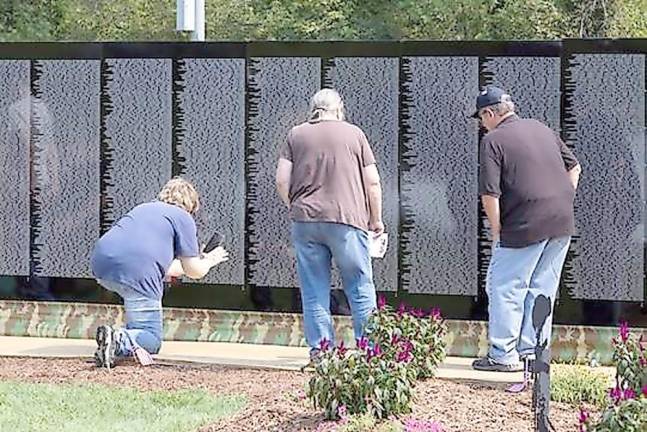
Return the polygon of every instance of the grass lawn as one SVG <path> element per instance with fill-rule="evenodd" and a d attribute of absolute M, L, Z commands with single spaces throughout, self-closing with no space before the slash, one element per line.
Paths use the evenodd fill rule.
<path fill-rule="evenodd" d="M 140 391 L 94 384 L 73 385 L 67 384 L 29 384 L 10 382 L 0 382 L 0 430 L 10 432 L 57 432 L 61 431 L 72 432 L 127 432 L 194 432 L 201 426 L 208 424 L 219 418 L 233 414 L 245 405 L 245 398 L 241 396 L 233 396 L 219 397 L 202 390 L 162 391 Z"/>

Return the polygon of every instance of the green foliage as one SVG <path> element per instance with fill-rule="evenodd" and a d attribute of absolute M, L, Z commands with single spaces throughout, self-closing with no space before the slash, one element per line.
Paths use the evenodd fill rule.
<path fill-rule="evenodd" d="M 626 38 L 647 36 L 647 0 L 562 0 L 564 4 L 564 9 L 571 21 L 575 36 L 589 38 L 609 37 Z"/>
<path fill-rule="evenodd" d="M 118 388 L 102 385 L 69 385 L 29 384 L 13 382 L 0 382 L 0 423 L 2 431 L 23 432 L 31 431 L 46 432 L 85 432 L 90 430 L 94 432 L 111 432 L 121 430 L 131 430 L 144 432 L 196 430 L 200 427 L 212 422 L 218 418 L 232 414 L 244 406 L 245 402 L 242 397 L 216 397 L 202 390 L 162 391 L 144 392 L 133 389 Z"/>
<path fill-rule="evenodd" d="M 225 0 L 210 2 L 206 12 L 207 16 L 206 21 L 207 31 L 210 39 L 219 40 L 302 40 L 357 39 L 357 27 L 353 21 L 352 15 L 357 5 L 343 0 L 304 0 L 297 2 L 289 0 L 263 1 L 253 0 Z"/>
<path fill-rule="evenodd" d="M 599 408 L 604 408 L 607 401 L 607 396 L 609 387 L 609 376 L 603 372 L 584 366 L 574 366 L 560 365 L 552 368 L 551 375 L 550 391 L 552 400 L 558 402 L 563 402 L 578 406 L 584 403 L 589 403 L 594 405 Z"/>
<path fill-rule="evenodd" d="M 2 0 L 2 5 L 0 12 L 0 41 L 5 42 L 32 41 L 40 41 L 55 40 L 58 38 L 57 29 L 57 23 L 62 10 L 62 5 L 61 1 L 51 0 Z"/>
<path fill-rule="evenodd" d="M 176 0 L 130 0 L 126 1 L 108 0 L 58 0 L 65 5 L 59 22 L 60 38 L 64 40 L 99 40 L 103 41 L 138 40 L 178 40 L 185 37 L 175 32 L 176 10 Z"/>
<path fill-rule="evenodd" d="M 401 423 L 393 420 L 387 420 L 381 423 L 380 423 L 373 417 L 367 414 L 360 415 L 350 416 L 344 420 L 344 424 L 336 429 L 334 430 L 337 432 L 403 432 L 404 429 Z"/>
<path fill-rule="evenodd" d="M 613 18 L 610 23 L 606 36 L 620 38 L 647 38 L 647 0 L 624 0 L 622 1 L 617 1 L 615 6 Z"/>
<path fill-rule="evenodd" d="M 516 1 L 493 0 L 206 0 L 206 30 L 208 40 L 255 40 L 462 40 L 556 39 L 566 37 L 647 37 L 647 0 L 538 0 Z M 175 33 L 175 0 L 2 0 L 0 12 L 0 41 L 78 40 L 83 41 L 162 40 L 185 40 L 188 36 Z"/>
<path fill-rule="evenodd" d="M 571 37 L 575 35 L 574 29 L 569 26 L 568 17 L 558 6 L 554 0 L 529 0 L 524 2 L 508 1 L 491 17 L 490 26 L 490 39 L 522 39 L 526 40 L 537 39 L 557 39 L 567 37 Z"/>

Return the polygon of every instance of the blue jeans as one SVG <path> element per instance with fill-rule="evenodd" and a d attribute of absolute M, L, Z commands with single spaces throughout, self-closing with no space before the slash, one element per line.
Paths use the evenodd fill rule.
<path fill-rule="evenodd" d="M 152 354 L 157 354 L 161 348 L 162 336 L 162 310 L 161 299 L 153 299 L 145 297 L 138 293 L 128 286 L 115 282 L 103 280 L 98 280 L 99 284 L 122 297 L 124 301 L 126 328 L 116 330 L 115 338 L 117 342 L 116 354 L 120 357 L 132 356 L 135 348 L 140 347 Z"/>
<path fill-rule="evenodd" d="M 523 248 L 505 248 L 498 245 L 494 246 L 487 276 L 486 288 L 489 299 L 489 357 L 498 363 L 505 364 L 517 364 L 522 356 L 534 353 L 537 342 L 532 320 L 532 313 L 535 300 L 540 294 L 548 297 L 551 303 L 551 313 L 542 330 L 542 342 L 550 341 L 552 326 L 552 312 L 563 265 L 570 243 L 570 236 L 545 240 Z"/>
<path fill-rule="evenodd" d="M 371 261 L 368 249 L 368 234 L 362 230 L 343 224 L 320 222 L 294 222 L 292 228 L 292 237 L 296 253 L 297 269 L 301 290 L 306 341 L 313 350 L 318 348 L 319 342 L 325 338 L 334 343 L 335 338 L 330 311 L 331 265 L 333 259 L 341 274 L 343 287 L 350 304 L 353 322 L 354 335 L 357 340 L 362 336 L 367 319 L 376 307 L 376 294 L 373 282 Z"/>

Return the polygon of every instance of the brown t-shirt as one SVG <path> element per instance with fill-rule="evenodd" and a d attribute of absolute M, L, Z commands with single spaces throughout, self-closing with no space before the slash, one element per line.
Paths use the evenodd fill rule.
<path fill-rule="evenodd" d="M 376 162 L 363 130 L 344 121 L 324 120 L 305 123 L 292 128 L 280 153 L 280 158 L 293 162 L 289 195 L 291 205 L 290 212 L 292 221 L 311 222 L 331 222 L 345 224 L 368 231 L 369 215 L 369 207 L 363 181 L 363 168 Z"/>
<path fill-rule="evenodd" d="M 483 137 L 480 148 L 480 166 L 479 187 L 481 195 L 489 195 L 500 198 L 501 224 L 501 243 L 503 247 L 519 248 L 550 238 L 572 235 L 574 231 L 574 213 L 573 206 L 575 191 L 566 172 L 579 164 L 572 153 L 555 133 L 542 123 L 531 119 L 521 119 L 515 115 L 507 118 L 496 128 Z"/>

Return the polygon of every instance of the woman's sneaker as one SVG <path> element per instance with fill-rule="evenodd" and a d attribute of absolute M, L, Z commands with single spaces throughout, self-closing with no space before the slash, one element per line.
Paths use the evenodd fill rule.
<path fill-rule="evenodd" d="M 96 335 L 97 349 L 94 355 L 96 366 L 109 369 L 115 366 L 116 350 L 117 346 L 115 338 L 115 332 L 109 325 L 102 325 L 97 328 Z"/>

